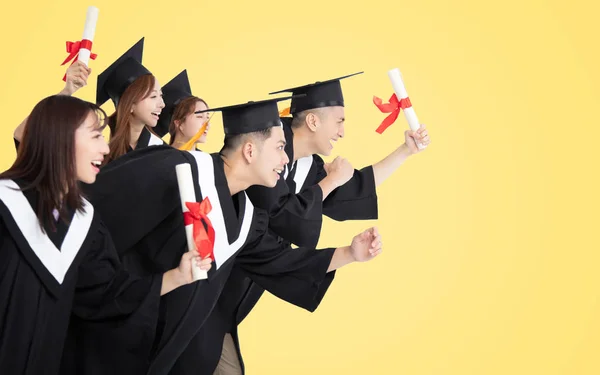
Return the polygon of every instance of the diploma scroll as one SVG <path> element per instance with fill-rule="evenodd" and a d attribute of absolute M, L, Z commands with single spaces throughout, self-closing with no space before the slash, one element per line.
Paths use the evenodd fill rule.
<path fill-rule="evenodd" d="M 94 59 L 98 56 L 91 52 L 95 33 L 99 10 L 93 6 L 89 6 L 87 11 L 82 40 L 74 42 L 67 41 L 66 47 L 68 55 L 61 65 L 64 65 L 72 60 L 71 65 L 76 61 L 81 60 L 87 67 L 90 59 Z M 63 77 L 63 81 L 66 81 L 67 76 L 66 73 Z"/>
<path fill-rule="evenodd" d="M 196 199 L 190 163 L 184 163 L 182 164 L 176 165 L 176 172 L 180 195 L 181 202 L 183 213 L 189 212 L 185 202 L 196 202 Z M 198 250 L 195 243 L 193 234 L 194 224 L 187 224 L 185 228 L 187 243 L 188 247 L 188 251 L 197 252 Z M 193 276 L 195 281 L 203 279 L 207 279 L 207 271 L 202 270 L 193 260 L 192 266 Z"/>
<path fill-rule="evenodd" d="M 91 53 L 91 45 L 93 42 L 99 11 L 97 7 L 91 6 L 87 9 L 86 19 L 85 21 L 81 47 L 80 46 L 78 60 L 82 61 L 86 66 L 88 65 Z M 89 45 L 85 41 L 89 41 Z"/>
<path fill-rule="evenodd" d="M 392 84 L 395 94 L 400 103 L 404 102 L 409 104 L 407 106 L 403 104 L 402 109 L 405 117 L 412 131 L 416 132 L 420 128 L 420 124 L 417 116 L 414 109 L 410 103 L 408 94 L 405 87 L 401 74 L 398 68 L 388 70 L 388 76 Z M 421 149 L 427 147 L 419 143 L 416 145 Z"/>

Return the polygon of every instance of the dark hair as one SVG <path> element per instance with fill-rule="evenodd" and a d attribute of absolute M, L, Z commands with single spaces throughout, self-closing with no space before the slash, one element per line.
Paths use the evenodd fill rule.
<path fill-rule="evenodd" d="M 208 104 L 202 99 L 195 96 L 191 96 L 182 100 L 175 108 L 169 126 L 169 130 L 170 138 L 169 145 L 173 145 L 176 136 L 177 130 L 177 126 L 174 121 L 184 121 L 187 116 L 195 111 L 195 107 L 197 102 L 201 102 L 205 104 L 208 109 Z"/>
<path fill-rule="evenodd" d="M 256 140 L 261 144 L 267 139 L 271 136 L 272 127 L 262 130 L 254 132 L 241 134 L 231 135 L 226 135 L 224 139 L 224 144 L 220 152 L 221 155 L 225 155 L 230 152 L 242 146 L 248 139 L 252 139 Z"/>
<path fill-rule="evenodd" d="M 133 105 L 146 98 L 150 95 L 155 84 L 155 77 L 151 74 L 147 74 L 139 77 L 132 83 L 127 88 L 119 100 L 115 111 L 108 119 L 111 129 L 111 137 L 109 143 L 110 152 L 104 160 L 104 165 L 127 153 L 127 149 L 131 142 L 131 128 L 130 121 L 132 116 L 131 109 Z M 154 133 L 149 126 L 145 126 L 149 131 Z"/>
<path fill-rule="evenodd" d="M 292 119 L 291 126 L 293 128 L 298 128 L 302 126 L 305 122 L 306 118 L 308 114 L 312 113 L 320 117 L 326 116 L 327 112 L 327 108 L 329 107 L 322 107 L 320 108 L 316 108 L 310 109 L 300 112 L 294 114 Z"/>
<path fill-rule="evenodd" d="M 99 131 L 105 128 L 106 113 L 97 105 L 74 97 L 62 95 L 54 95 L 44 99 L 36 105 L 27 119 L 22 140 L 20 144 L 15 162 L 8 170 L 0 174 L 0 179 L 18 179 L 24 181 L 23 191 L 35 189 L 37 196 L 37 216 L 43 231 L 43 224 L 49 225 L 51 229 L 55 230 L 54 219 L 52 213 L 54 209 L 59 210 L 60 217 L 68 223 L 67 209 L 83 211 L 83 200 L 76 175 L 75 144 L 75 132 L 91 112 L 95 112 L 99 119 L 98 126 Z"/>

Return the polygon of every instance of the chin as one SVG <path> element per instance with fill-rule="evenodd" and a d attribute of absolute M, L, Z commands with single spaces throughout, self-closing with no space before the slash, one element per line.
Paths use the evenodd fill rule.
<path fill-rule="evenodd" d="M 153 128 L 158 124 L 158 119 L 152 117 L 143 122 L 146 124 L 144 125 L 146 125 Z"/>
<path fill-rule="evenodd" d="M 276 186 L 277 184 L 277 180 L 275 179 L 271 179 L 271 180 L 263 182 L 263 186 L 270 188 L 272 188 Z"/>
<path fill-rule="evenodd" d="M 79 181 L 85 184 L 93 184 L 96 180 L 96 176 L 87 176 L 83 178 L 78 179 L 80 180 Z"/>
<path fill-rule="evenodd" d="M 207 135 L 203 135 L 198 139 L 197 143 L 206 143 L 207 137 Z"/>

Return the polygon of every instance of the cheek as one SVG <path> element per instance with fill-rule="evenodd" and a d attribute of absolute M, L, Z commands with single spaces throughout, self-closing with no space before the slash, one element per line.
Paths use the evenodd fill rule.
<path fill-rule="evenodd" d="M 338 134 L 340 128 L 338 124 L 334 124 L 336 125 L 332 125 L 330 129 L 330 136 L 332 137 Z"/>
<path fill-rule="evenodd" d="M 145 99 L 137 104 L 136 107 L 136 111 L 134 111 L 134 114 L 136 114 L 139 116 L 143 116 L 149 112 L 151 112 L 151 108 L 153 108 L 151 100 L 147 99 Z"/>
<path fill-rule="evenodd" d="M 194 126 L 193 119 L 189 119 L 182 125 L 181 130 L 182 128 L 182 133 L 187 136 L 192 136 L 195 134 L 194 130 Z"/>
<path fill-rule="evenodd" d="M 76 139 L 75 148 L 75 157 L 76 165 L 79 165 L 80 163 L 84 158 L 86 153 L 86 149 L 90 146 L 87 142 L 83 142 L 80 140 Z"/>
<path fill-rule="evenodd" d="M 143 107 L 146 112 L 148 113 L 154 111 L 157 106 L 156 100 L 154 99 L 149 99 L 151 100 L 146 100 L 144 107 Z"/>
<path fill-rule="evenodd" d="M 202 119 L 198 118 L 193 118 L 191 122 L 191 130 L 194 130 L 192 131 L 197 132 L 201 127 L 203 123 Z"/>
<path fill-rule="evenodd" d="M 329 137 L 330 129 L 327 125 L 318 128 L 318 135 L 320 139 L 325 139 Z"/>
<path fill-rule="evenodd" d="M 133 113 L 132 113 L 135 118 L 139 118 L 138 119 L 143 117 L 144 110 L 142 105 L 137 105 L 133 111 Z"/>
<path fill-rule="evenodd" d="M 81 175 L 87 173 L 88 161 L 85 154 L 86 153 L 76 153 L 76 160 L 75 164 L 76 170 L 78 177 L 82 177 Z"/>

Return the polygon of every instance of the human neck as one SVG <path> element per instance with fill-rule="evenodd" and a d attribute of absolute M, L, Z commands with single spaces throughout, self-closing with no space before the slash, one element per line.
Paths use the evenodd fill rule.
<path fill-rule="evenodd" d="M 173 143 L 174 148 L 175 147 L 180 146 L 185 144 L 191 140 L 191 137 L 185 137 L 184 133 L 178 132 L 175 135 Z"/>
<path fill-rule="evenodd" d="M 131 146 L 133 150 L 136 147 L 140 137 L 141 133 L 143 130 L 145 126 L 143 123 L 137 121 L 131 120 L 130 125 L 130 146 Z"/>
<path fill-rule="evenodd" d="M 292 128 L 293 136 L 293 161 L 315 154 L 313 143 L 310 136 L 304 129 L 298 128 Z"/>
<path fill-rule="evenodd" d="M 224 170 L 227 182 L 231 196 L 245 190 L 254 184 L 252 176 L 244 162 L 244 161 L 239 158 L 220 155 L 224 162 Z"/>

